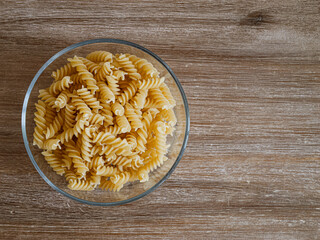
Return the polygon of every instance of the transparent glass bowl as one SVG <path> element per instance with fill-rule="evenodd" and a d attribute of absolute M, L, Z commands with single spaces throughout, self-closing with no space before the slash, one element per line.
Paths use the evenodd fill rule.
<path fill-rule="evenodd" d="M 153 191 L 165 181 L 175 169 L 181 158 L 186 147 L 189 133 L 190 121 L 188 105 L 186 97 L 179 81 L 167 64 L 155 54 L 141 46 L 130 42 L 114 39 L 96 39 L 78 43 L 70 46 L 57 53 L 42 66 L 33 79 L 28 89 L 24 100 L 22 112 L 22 132 L 25 146 L 29 156 L 33 164 L 39 173 L 46 182 L 57 191 L 70 198 L 78 201 L 84 203 L 103 206 L 124 204 L 138 199 Z M 41 154 L 41 150 L 37 146 L 33 146 L 33 131 L 35 126 L 34 121 L 35 104 L 38 99 L 39 89 L 47 88 L 51 84 L 53 80 L 50 76 L 52 72 L 66 63 L 67 63 L 67 58 L 75 56 L 86 56 L 89 52 L 103 50 L 108 51 L 114 54 L 119 53 L 129 53 L 148 60 L 156 67 L 162 76 L 166 77 L 166 81 L 177 103 L 174 109 L 177 119 L 176 129 L 172 137 L 167 137 L 167 142 L 171 145 L 167 156 L 168 160 L 159 168 L 150 174 L 150 181 L 142 183 L 137 181 L 127 184 L 118 192 L 114 192 L 104 191 L 98 188 L 93 191 L 74 191 L 67 188 L 67 183 L 64 176 L 60 176 L 55 173 L 46 162 Z"/>

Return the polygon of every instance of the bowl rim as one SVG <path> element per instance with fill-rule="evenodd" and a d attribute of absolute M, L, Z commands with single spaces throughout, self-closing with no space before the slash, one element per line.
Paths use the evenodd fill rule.
<path fill-rule="evenodd" d="M 186 96 L 182 87 L 178 79 L 169 66 L 158 56 L 154 53 L 147 49 L 135 43 L 123 40 L 110 38 L 100 38 L 98 39 L 93 39 L 73 44 L 65 48 L 58 52 L 49 59 L 39 70 L 34 77 L 32 81 L 29 86 L 25 96 L 22 109 L 21 122 L 22 134 L 25 147 L 29 157 L 34 166 L 43 179 L 47 182 L 46 183 L 58 192 L 69 198 L 79 202 L 91 205 L 102 206 L 114 206 L 129 203 L 133 201 L 137 200 L 147 195 L 159 187 L 164 181 L 168 179 L 179 163 L 186 148 L 189 135 L 190 127 L 190 117 L 188 104 Z M 27 107 L 30 95 L 33 88 L 35 84 L 39 77 L 42 73 L 51 63 L 62 55 L 76 48 L 87 45 L 97 43 L 114 43 L 126 45 L 134 47 L 143 51 L 150 55 L 162 64 L 170 74 L 178 87 L 184 103 L 186 118 L 185 136 L 178 156 L 174 163 L 170 169 L 162 179 L 149 189 L 138 195 L 128 199 L 119 201 L 106 203 L 102 202 L 97 202 L 85 200 L 74 196 L 64 191 L 51 182 L 47 177 L 41 170 L 36 162 L 30 149 L 26 131 L 26 117 Z"/>

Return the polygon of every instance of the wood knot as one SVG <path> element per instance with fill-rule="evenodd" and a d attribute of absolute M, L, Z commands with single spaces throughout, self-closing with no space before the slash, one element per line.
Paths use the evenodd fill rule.
<path fill-rule="evenodd" d="M 246 16 L 246 17 L 240 20 L 240 25 L 257 26 L 259 26 L 265 23 L 271 23 L 272 21 L 272 20 L 271 16 L 266 13 L 262 11 L 254 11 L 250 13 Z"/>

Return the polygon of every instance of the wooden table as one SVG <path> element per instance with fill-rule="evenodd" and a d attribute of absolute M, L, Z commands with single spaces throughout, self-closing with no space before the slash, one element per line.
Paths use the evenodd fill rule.
<path fill-rule="evenodd" d="M 1 71 L 0 178 L 0 239 L 241 239 L 320 239 L 320 63 L 320 5 L 318 0 L 302 1 L 277 0 L 259 1 L 144 1 L 137 3 L 133 1 L 45 1 L 5 1 L 0 2 L 0 67 Z M 172 176 L 158 189 L 149 195 L 133 203 L 115 207 L 97 207 L 81 204 L 62 196 L 47 185 L 34 168 L 26 153 L 21 134 L 20 122 L 22 103 L 28 86 L 37 71 L 53 54 L 71 44 L 93 38 L 117 38 L 131 41 L 144 46 L 157 54 L 169 64 L 180 80 L 188 98 L 191 117 L 191 128 L 188 146 L 183 158 Z"/>

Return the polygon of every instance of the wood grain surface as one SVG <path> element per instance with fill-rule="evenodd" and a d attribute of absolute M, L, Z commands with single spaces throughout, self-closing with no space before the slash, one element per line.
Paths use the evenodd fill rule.
<path fill-rule="evenodd" d="M 318 0 L 276 0 L 258 1 L 254 0 L 206 1 L 60 1 L 42 0 L 13 1 L 1 0 L 0 5 L 0 70 L 1 74 L 0 99 L 1 112 L 0 137 L 0 239 L 320 239 L 320 27 L 320 4 Z M 36 72 L 53 54 L 71 44 L 94 38 L 118 38 L 134 42 L 144 46 L 157 54 L 169 64 L 180 80 L 188 98 L 191 118 L 191 128 L 188 146 L 183 158 L 172 176 L 158 189 L 149 195 L 133 203 L 115 207 L 97 207 L 81 204 L 62 196 L 45 183 L 33 166 L 26 153 L 21 134 L 20 120 L 23 99 L 27 88 Z"/>

